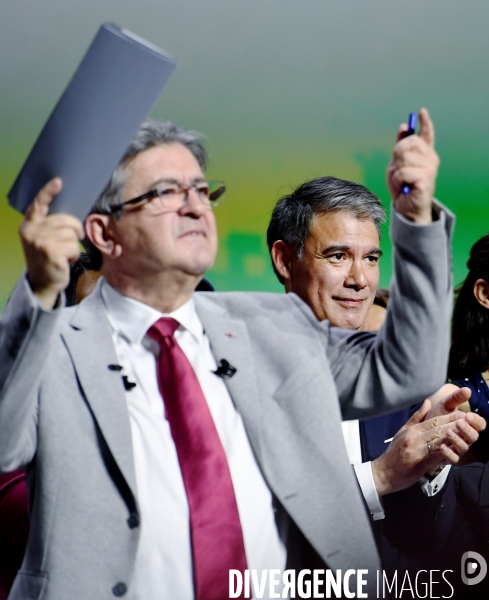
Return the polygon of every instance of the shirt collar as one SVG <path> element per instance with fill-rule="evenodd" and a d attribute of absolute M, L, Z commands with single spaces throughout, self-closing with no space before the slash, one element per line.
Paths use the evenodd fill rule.
<path fill-rule="evenodd" d="M 103 278 L 101 278 L 100 290 L 110 323 L 117 332 L 134 344 L 141 343 L 148 329 L 161 317 L 172 317 L 180 323 L 179 329 L 187 329 L 199 343 L 204 335 L 202 324 L 196 310 L 193 297 L 172 313 L 161 313 L 152 307 L 118 292 Z"/>

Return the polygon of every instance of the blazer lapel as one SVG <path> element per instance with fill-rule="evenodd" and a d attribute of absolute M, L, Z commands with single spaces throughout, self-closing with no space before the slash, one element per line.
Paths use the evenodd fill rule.
<path fill-rule="evenodd" d="M 340 414 L 334 390 L 334 383 L 329 373 L 325 372 L 325 362 L 311 358 L 295 365 L 293 369 L 273 392 L 273 385 L 268 391 L 271 397 L 261 396 L 256 373 L 266 373 L 267 365 L 258 363 L 249 338 L 248 329 L 243 320 L 231 317 L 227 311 L 202 293 L 194 296 L 198 312 L 211 343 L 211 347 L 216 360 L 225 359 L 238 370 L 231 379 L 225 380 L 233 400 L 244 420 L 247 432 L 269 486 L 285 510 L 331 568 L 343 568 L 354 561 L 373 569 L 378 568 L 377 554 L 360 498 L 352 477 L 344 443 L 339 426 Z M 320 344 L 314 346 L 314 336 L 303 337 L 310 340 L 312 353 L 316 347 L 319 354 L 324 351 Z M 345 541 L 345 523 L 348 523 L 349 539 Z M 292 343 L 283 337 L 283 343 Z M 259 334 L 266 337 L 266 330 Z"/>
<path fill-rule="evenodd" d="M 196 308 L 210 342 L 212 352 L 218 364 L 223 358 L 236 368 L 236 373 L 230 378 L 224 380 L 232 399 L 242 416 L 245 423 L 252 425 L 246 429 L 255 452 L 259 453 L 260 408 L 259 393 L 255 372 L 256 367 L 246 326 L 243 320 L 231 318 L 224 309 L 206 301 L 204 294 L 195 294 Z"/>
<path fill-rule="evenodd" d="M 132 449 L 132 439 L 129 419 L 120 372 L 108 369 L 108 365 L 112 365 L 118 362 L 111 336 L 110 326 L 99 293 L 95 292 L 80 305 L 62 335 L 72 359 L 79 381 L 91 410 L 110 451 L 133 494 L 136 498 L 136 481 Z"/>

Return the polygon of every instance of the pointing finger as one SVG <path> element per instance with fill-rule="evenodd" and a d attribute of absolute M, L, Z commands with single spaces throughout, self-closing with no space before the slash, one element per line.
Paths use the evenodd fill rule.
<path fill-rule="evenodd" d="M 465 414 L 459 411 L 455 411 L 451 413 L 446 415 L 433 417 L 419 424 L 417 427 L 420 432 L 428 432 L 426 439 L 430 439 L 431 433 L 434 430 L 438 431 L 452 424 L 461 419 L 465 419 Z"/>

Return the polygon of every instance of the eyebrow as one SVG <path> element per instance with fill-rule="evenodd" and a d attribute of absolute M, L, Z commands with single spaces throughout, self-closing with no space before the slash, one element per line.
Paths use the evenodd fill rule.
<path fill-rule="evenodd" d="M 161 178 L 152 183 L 149 189 L 153 189 L 160 184 L 164 183 L 171 184 L 185 185 L 180 181 L 174 178 Z M 191 182 L 193 184 L 197 183 L 206 182 L 206 178 L 199 176 L 192 179 Z"/>
<path fill-rule="evenodd" d="M 325 255 L 331 254 L 337 252 L 347 252 L 352 248 L 347 245 L 332 245 L 322 250 L 322 254 Z M 383 251 L 378 247 L 373 247 L 364 254 L 369 255 L 375 254 L 379 257 L 383 255 Z"/>

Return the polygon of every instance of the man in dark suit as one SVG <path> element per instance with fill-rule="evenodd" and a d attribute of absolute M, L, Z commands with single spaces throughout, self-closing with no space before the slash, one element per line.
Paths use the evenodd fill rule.
<path fill-rule="evenodd" d="M 379 280 L 380 224 L 386 216 L 379 200 L 363 186 L 331 177 L 323 177 L 305 183 L 279 201 L 274 209 L 268 229 L 268 244 L 275 272 L 287 291 L 296 293 L 311 306 L 318 319 L 328 319 L 332 325 L 352 329 L 361 329 L 372 305 Z M 453 516 L 453 504 L 448 511 L 443 505 L 443 494 L 437 495 L 444 487 L 450 467 L 442 468 L 447 463 L 456 463 L 458 459 L 476 439 L 485 422 L 476 415 L 472 415 L 473 425 L 461 421 L 458 438 L 454 436 L 450 449 L 443 447 L 441 452 L 433 452 L 434 448 L 426 442 L 426 428 L 438 425 L 437 416 L 453 411 L 453 417 L 457 418 L 456 407 L 467 399 L 467 389 L 443 401 L 430 410 L 429 403 L 411 409 L 407 409 L 369 420 L 343 422 L 346 445 L 367 504 L 375 522 L 385 518 L 380 496 L 384 498 L 388 516 L 378 529 L 383 529 L 384 535 L 379 536 L 379 545 L 386 545 L 383 555 L 391 557 L 400 569 L 402 557 L 416 550 L 416 558 L 422 560 L 423 553 L 419 549 L 419 536 L 424 535 L 429 542 L 423 546 L 426 552 L 432 552 L 443 543 Z M 420 117 L 422 127 L 420 136 L 398 140 L 388 175 L 388 183 L 393 195 L 395 190 L 392 171 L 407 147 L 416 157 L 412 189 L 421 194 L 433 195 L 438 159 L 431 143 L 431 123 L 426 112 L 422 110 Z M 400 520 L 409 520 L 409 514 L 416 515 L 419 526 L 399 534 L 397 527 Z M 401 495 L 395 493 L 408 487 Z"/>
<path fill-rule="evenodd" d="M 212 203 L 224 187 L 204 179 L 205 155 L 199 136 L 168 123 L 149 122 L 142 126 L 84 226 L 70 215 L 48 214 L 50 203 L 63 185 L 58 178 L 48 183 L 34 200 L 20 229 L 28 269 L 0 320 L 0 469 L 7 472 L 25 464 L 31 497 L 31 528 L 25 558 L 12 590 L 11 598 L 54 600 L 119 597 L 137 598 L 221 599 L 227 596 L 229 570 L 303 568 L 313 564 L 334 569 L 368 569 L 371 576 L 366 590 L 375 595 L 376 548 L 342 441 L 340 420 L 372 416 L 426 396 L 443 383 L 448 344 L 448 308 L 451 299 L 449 235 L 453 221 L 449 213 L 433 205 L 431 195 L 412 193 L 408 199 L 394 194 L 396 208 L 391 219 L 398 281 L 381 337 L 339 329 L 319 320 L 295 294 L 193 294 L 196 286 L 215 258 L 217 239 Z M 102 276 L 93 293 L 75 308 L 64 309 L 60 298 L 84 233 L 102 256 Z M 446 437 L 454 424 L 449 417 L 439 431 L 426 430 L 426 440 L 443 453 L 437 433 Z M 391 173 L 397 187 L 417 179 L 400 165 Z M 410 251 L 413 246 L 424 256 L 422 262 Z M 433 357 L 430 345 L 435 344 L 440 354 Z"/>
<path fill-rule="evenodd" d="M 430 568 L 445 569 L 453 570 L 453 577 L 454 597 L 471 600 L 487 598 L 489 593 L 489 576 L 488 572 L 489 560 L 489 463 L 475 462 L 453 470 L 454 485 L 452 491 L 456 507 L 453 525 L 445 544 L 441 551 L 430 564 Z"/>

